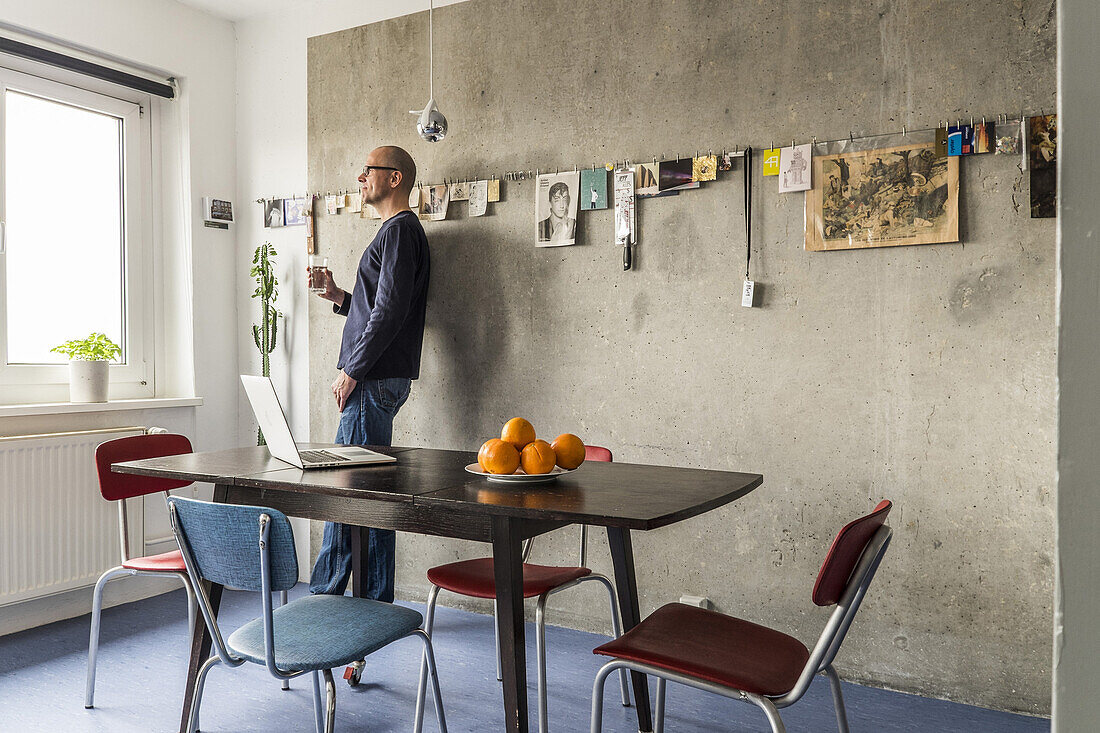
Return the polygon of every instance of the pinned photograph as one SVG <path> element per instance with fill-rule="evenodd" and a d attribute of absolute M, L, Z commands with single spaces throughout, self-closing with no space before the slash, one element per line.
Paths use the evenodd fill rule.
<path fill-rule="evenodd" d="M 284 227 L 283 208 L 283 199 L 271 199 L 264 202 L 264 226 L 268 228 Z"/>
<path fill-rule="evenodd" d="M 692 180 L 698 182 L 716 181 L 717 165 L 717 156 L 713 155 L 697 156 L 692 160 L 693 168 Z"/>
<path fill-rule="evenodd" d="M 693 159 L 688 159 L 661 161 L 658 166 L 658 187 L 661 192 L 676 189 L 680 189 L 693 183 Z"/>
<path fill-rule="evenodd" d="M 479 217 L 484 215 L 487 209 L 488 195 L 488 182 L 483 180 L 471 182 L 469 186 L 469 217 Z"/>
<path fill-rule="evenodd" d="M 947 157 L 948 153 L 948 131 L 946 127 L 936 129 L 934 153 L 937 158 Z"/>
<path fill-rule="evenodd" d="M 995 142 L 995 126 L 993 122 L 985 122 L 974 125 L 973 130 L 973 153 L 978 154 L 993 153 Z"/>
<path fill-rule="evenodd" d="M 494 178 L 487 181 L 487 202 L 492 203 L 500 201 L 500 180 Z"/>
<path fill-rule="evenodd" d="M 875 247 L 958 242 L 958 199 L 959 157 L 936 157 L 934 141 L 926 143 L 815 157 L 813 163 L 814 188 L 807 194 L 805 249 L 809 251 L 842 250 Z"/>
<path fill-rule="evenodd" d="M 450 201 L 465 201 L 469 199 L 470 182 L 464 181 L 450 184 Z"/>
<path fill-rule="evenodd" d="M 425 218 L 431 221 L 445 220 L 449 203 L 449 186 L 445 184 L 440 184 L 426 187 L 421 198 L 421 218 Z"/>
<path fill-rule="evenodd" d="M 763 150 L 762 161 L 762 176 L 778 176 L 780 173 L 780 165 L 781 149 L 777 148 L 772 148 Z"/>
<path fill-rule="evenodd" d="M 811 143 L 797 146 L 782 148 L 780 152 L 780 170 L 779 193 L 795 192 L 809 190 L 811 186 L 811 173 L 810 166 L 812 158 Z"/>
<path fill-rule="evenodd" d="M 410 191 L 409 204 L 410 210 L 419 211 L 422 189 L 422 185 L 418 185 Z"/>
<path fill-rule="evenodd" d="M 360 213 L 362 209 L 361 193 L 357 192 L 355 193 L 350 193 L 345 195 L 344 208 L 346 209 L 346 213 Z"/>
<path fill-rule="evenodd" d="M 969 125 L 949 126 L 947 133 L 947 156 L 960 156 L 973 154 L 974 128 Z"/>
<path fill-rule="evenodd" d="M 283 216 L 284 226 L 306 225 L 306 208 L 307 198 L 294 198 L 292 199 L 284 199 Z"/>
<path fill-rule="evenodd" d="M 638 198 L 646 198 L 655 197 L 661 195 L 678 195 L 674 192 L 669 192 L 662 194 L 659 188 L 659 163 L 644 163 L 636 165 L 635 172 L 635 193 Z"/>
<path fill-rule="evenodd" d="M 580 187 L 581 195 L 580 210 L 600 210 L 608 208 L 607 185 L 607 171 L 601 168 L 593 170 L 581 170 L 580 175 Z"/>
<path fill-rule="evenodd" d="M 1051 114 L 1042 116 L 1030 117 L 1028 121 L 1028 164 L 1030 176 L 1030 198 L 1032 218 L 1051 218 L 1056 216 L 1057 166 L 1057 115 Z"/>
<path fill-rule="evenodd" d="M 541 175 L 537 178 L 535 191 L 536 246 L 562 246 L 575 244 L 575 239 L 580 183 L 580 173 L 574 172 Z"/>
<path fill-rule="evenodd" d="M 718 157 L 718 171 L 728 171 L 732 169 L 733 165 L 733 157 L 730 153 L 726 152 Z"/>
<path fill-rule="evenodd" d="M 325 199 L 326 205 L 326 214 L 333 215 L 338 213 L 338 203 L 337 205 L 338 197 L 335 195 L 326 195 Z M 340 199 L 343 199 L 341 195 Z"/>

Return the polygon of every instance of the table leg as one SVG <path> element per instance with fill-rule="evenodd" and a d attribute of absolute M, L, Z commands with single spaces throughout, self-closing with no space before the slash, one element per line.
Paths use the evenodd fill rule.
<path fill-rule="evenodd" d="M 621 610 L 624 633 L 641 622 L 631 540 L 628 529 L 608 527 L 607 531 L 613 564 L 616 589 Z M 652 730 L 652 724 L 648 688 L 645 675 L 632 671 L 631 676 L 635 707 L 637 712 L 639 731 L 646 733 Z"/>
<path fill-rule="evenodd" d="M 367 570 L 369 559 L 369 527 L 351 526 L 352 575 L 351 586 L 353 596 L 361 598 L 366 597 L 367 585 Z"/>
<path fill-rule="evenodd" d="M 191 733 L 187 730 L 199 667 L 210 657 L 212 637 L 208 630 L 203 616 L 201 612 L 196 614 L 189 660 L 179 733 Z M 217 617 L 222 596 L 223 585 L 202 581 L 201 585 L 206 594 L 212 614 Z M 225 502 L 229 487 L 225 485 L 215 485 L 212 501 L 219 503 Z"/>
<path fill-rule="evenodd" d="M 518 537 L 512 520 L 507 517 L 492 517 L 492 539 L 497 605 L 497 617 L 506 725 L 507 733 L 528 733 L 528 716 L 522 578 L 521 541 Z"/>

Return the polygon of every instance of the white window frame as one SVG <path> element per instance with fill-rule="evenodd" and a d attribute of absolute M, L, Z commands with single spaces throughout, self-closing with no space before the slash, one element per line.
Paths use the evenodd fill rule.
<path fill-rule="evenodd" d="M 149 95 L 105 84 L 74 74 L 50 74 L 51 78 L 8 68 L 7 58 L 0 61 L 0 222 L 6 221 L 6 162 L 3 158 L 7 91 L 18 92 L 117 117 L 122 121 L 123 161 L 123 278 L 125 363 L 110 365 L 110 399 L 153 398 L 154 392 L 154 254 L 152 122 L 153 115 Z M 6 256 L 0 254 L 0 404 L 67 401 L 68 395 L 68 365 L 7 364 L 7 301 L 3 294 L 7 280 Z M 44 268 L 43 297 L 62 299 L 79 308 L 80 293 L 60 293 L 49 290 L 48 268 Z M 61 179 L 58 191 L 65 191 L 69 184 Z"/>

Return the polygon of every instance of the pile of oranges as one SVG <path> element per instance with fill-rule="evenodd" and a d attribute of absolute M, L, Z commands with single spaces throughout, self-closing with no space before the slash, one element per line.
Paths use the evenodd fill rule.
<path fill-rule="evenodd" d="M 485 472 L 493 474 L 513 474 L 521 466 L 525 474 L 547 474 L 557 465 L 566 470 L 575 469 L 585 461 L 585 446 L 578 436 L 569 433 L 561 434 L 551 443 L 537 439 L 535 429 L 528 420 L 518 417 L 510 420 L 504 425 L 499 439 L 490 439 L 483 444 L 478 453 L 478 463 Z"/>

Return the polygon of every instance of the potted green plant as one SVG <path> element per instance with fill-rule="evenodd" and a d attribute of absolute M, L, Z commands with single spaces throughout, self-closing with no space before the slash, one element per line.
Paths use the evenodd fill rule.
<path fill-rule="evenodd" d="M 260 300 L 261 306 L 260 324 L 254 324 L 252 328 L 255 345 L 261 354 L 261 376 L 270 377 L 270 355 L 275 347 L 280 313 L 274 305 L 278 295 L 278 280 L 274 272 L 274 257 L 278 255 L 270 243 L 266 242 L 255 249 L 250 272 L 256 283 L 256 288 L 251 297 Z M 261 429 L 257 429 L 257 445 L 267 445 Z"/>
<path fill-rule="evenodd" d="M 121 348 L 102 333 L 92 333 L 87 338 L 68 341 L 50 350 L 68 356 L 70 360 L 70 401 L 76 403 L 86 403 L 107 402 L 109 379 L 109 362 L 118 358 L 122 352 Z"/>

